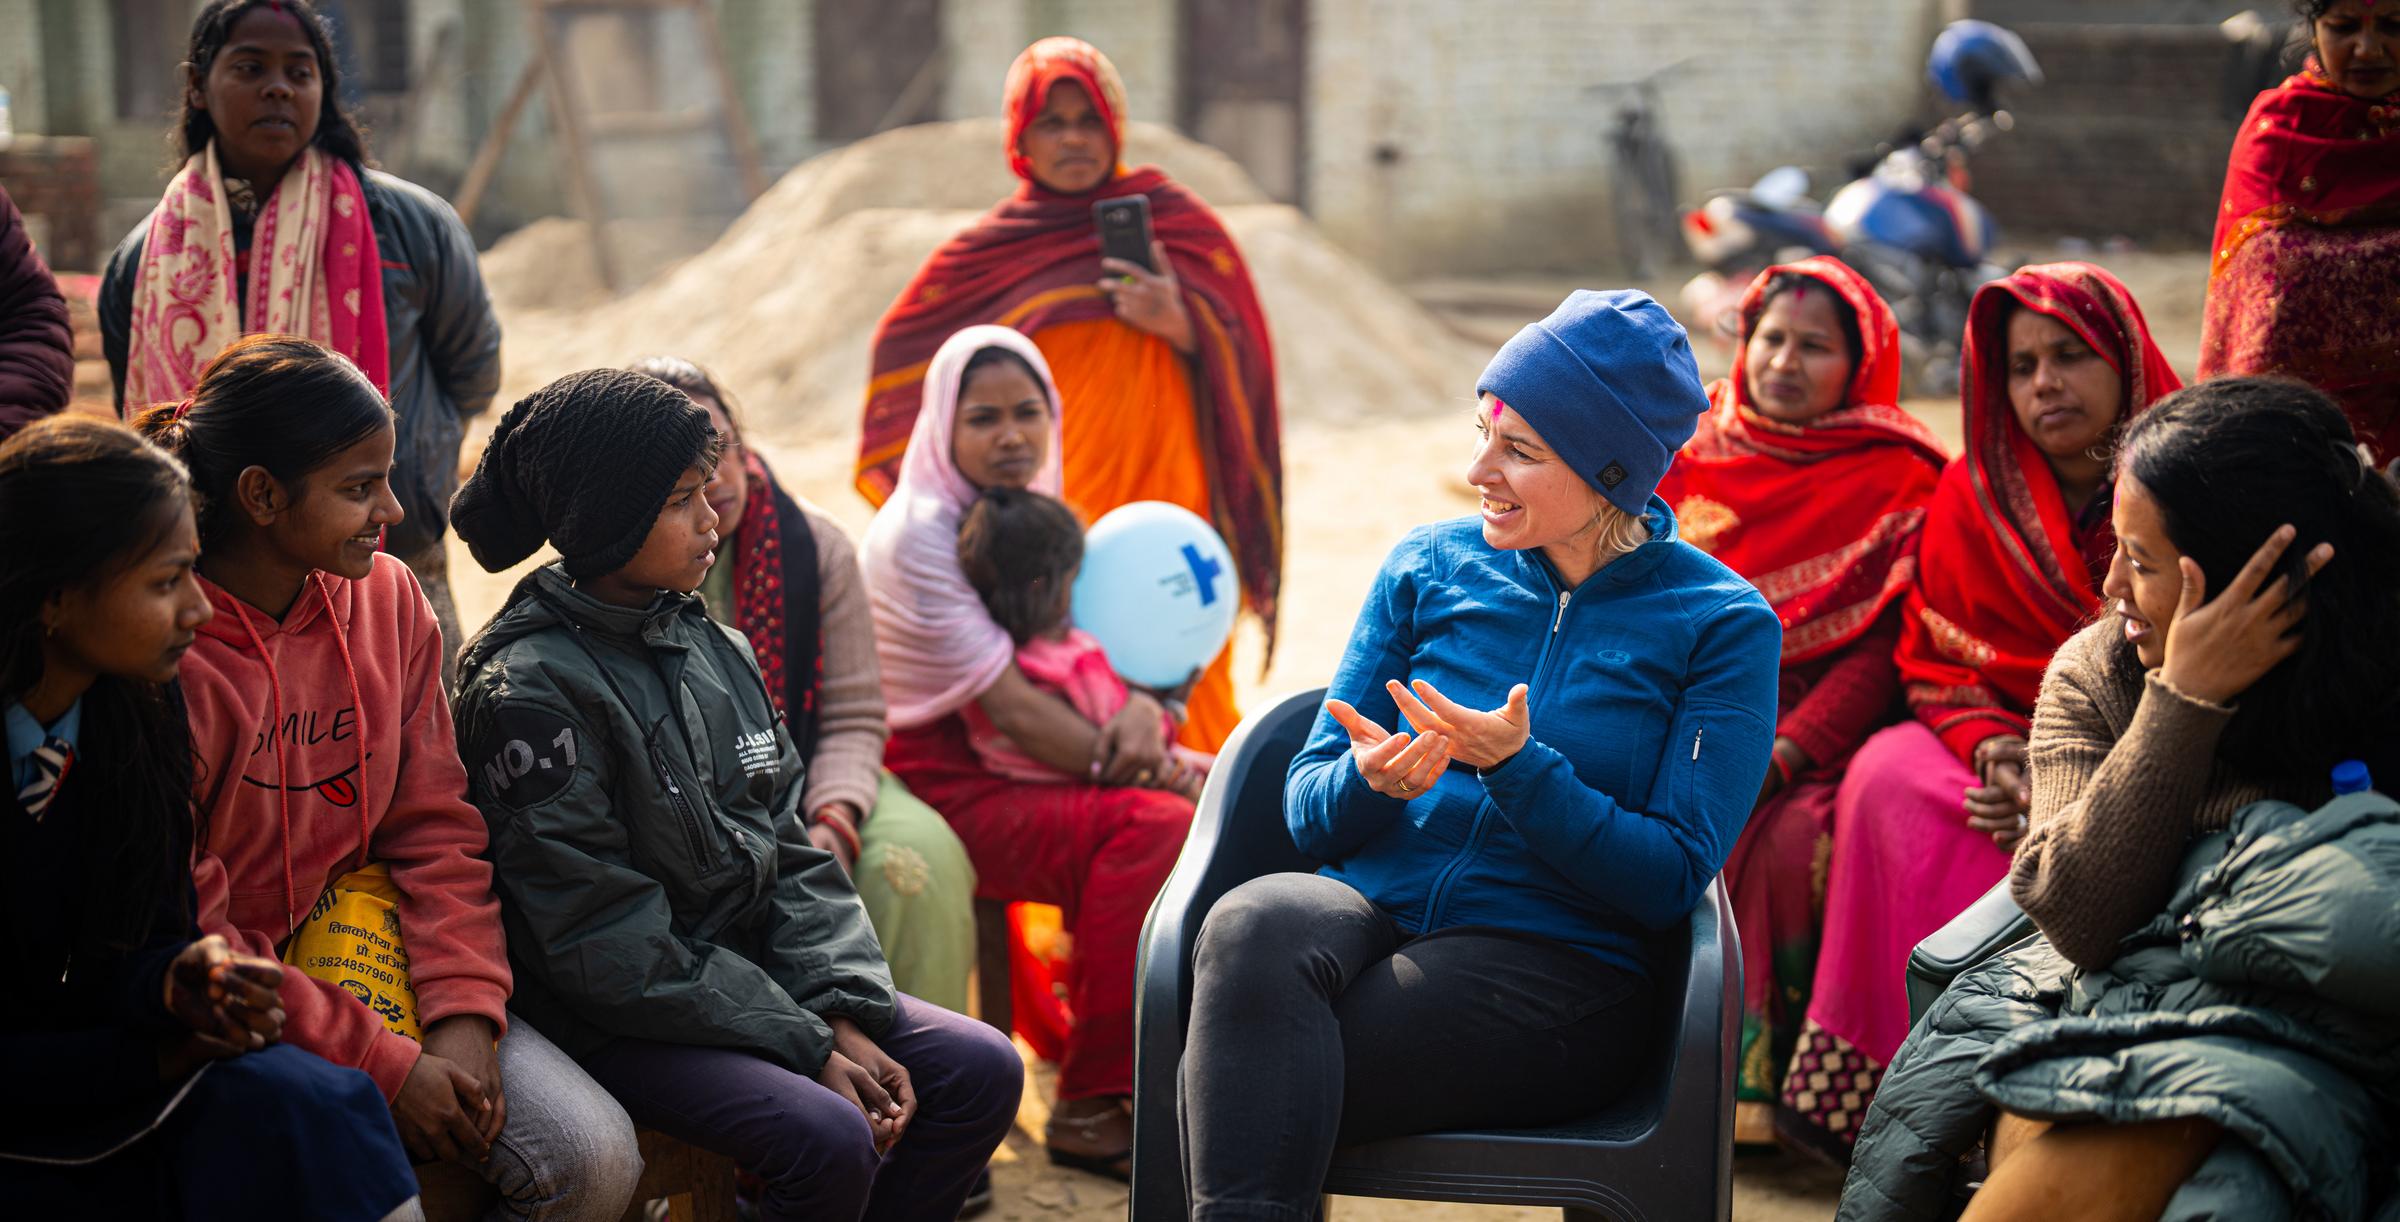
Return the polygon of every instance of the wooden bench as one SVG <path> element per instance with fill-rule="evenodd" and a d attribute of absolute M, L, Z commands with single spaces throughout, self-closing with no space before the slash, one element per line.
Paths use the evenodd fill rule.
<path fill-rule="evenodd" d="M 668 1217 L 674 1222 L 734 1222 L 737 1216 L 735 1200 L 735 1164 L 727 1157 L 694 1147 L 652 1129 L 639 1129 L 636 1136 L 645 1168 L 621 1222 L 647 1222 L 649 1201 L 664 1199 L 668 1202 Z"/>
<path fill-rule="evenodd" d="M 735 1164 L 728 1158 L 695 1148 L 654 1130 L 639 1129 L 636 1140 L 645 1168 L 621 1222 L 647 1222 L 651 1200 L 668 1201 L 668 1216 L 675 1222 L 735 1222 Z M 496 1202 L 496 1193 L 474 1170 L 453 1162 L 417 1166 L 422 1204 L 429 1222 L 483 1217 Z"/>
<path fill-rule="evenodd" d="M 974 901 L 976 943 L 977 1017 L 1007 1036 L 1013 1031 L 1012 969 L 1010 956 L 1012 936 L 1008 913 L 1009 901 L 979 898 Z"/>

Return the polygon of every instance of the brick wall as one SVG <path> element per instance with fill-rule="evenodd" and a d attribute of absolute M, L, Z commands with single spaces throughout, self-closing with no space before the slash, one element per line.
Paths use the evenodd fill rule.
<path fill-rule="evenodd" d="M 1974 164 L 1975 192 L 2011 232 L 2104 237 L 2124 234 L 2157 246 L 2206 245 L 2244 100 L 2230 92 L 2239 77 L 2234 47 L 2213 24 L 2028 24 L 2016 26 L 2047 73 L 2044 86 L 2011 105 L 2020 126 L 1983 149 Z"/>

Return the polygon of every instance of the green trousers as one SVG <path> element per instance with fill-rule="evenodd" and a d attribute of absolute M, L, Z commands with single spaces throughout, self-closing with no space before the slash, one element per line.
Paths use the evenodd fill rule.
<path fill-rule="evenodd" d="M 889 771 L 883 773 L 876 808 L 861 830 L 862 851 L 853 878 L 887 958 L 896 988 L 912 996 L 962 1014 L 967 1010 L 969 975 L 975 956 L 974 896 L 977 879 L 964 847 L 940 814 L 910 793 Z"/>

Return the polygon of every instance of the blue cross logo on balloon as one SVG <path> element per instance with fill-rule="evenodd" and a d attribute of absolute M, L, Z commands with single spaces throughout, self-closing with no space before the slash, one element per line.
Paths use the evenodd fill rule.
<path fill-rule="evenodd" d="M 1216 601 L 1216 579 L 1223 573 L 1223 565 L 1214 559 L 1203 554 L 1197 545 L 1186 543 L 1180 550 L 1199 588 L 1199 599 L 1203 607 L 1212 606 Z"/>
<path fill-rule="evenodd" d="M 1226 542 L 1204 519 L 1178 506 L 1161 502 L 1135 502 L 1106 514 L 1087 531 L 1084 563 L 1071 595 L 1074 624 L 1100 642 L 1116 672 L 1131 683 L 1170 690 L 1215 659 L 1230 638 L 1240 600 L 1238 582 Z"/>

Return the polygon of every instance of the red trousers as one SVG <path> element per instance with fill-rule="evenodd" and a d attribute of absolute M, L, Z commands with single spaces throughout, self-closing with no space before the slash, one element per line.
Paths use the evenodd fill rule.
<path fill-rule="evenodd" d="M 892 734 L 885 762 L 916 796 L 943 814 L 964 845 L 977 872 L 979 897 L 1058 905 L 1074 945 L 1074 972 L 1069 1004 L 1075 1018 L 1057 1080 L 1060 1100 L 1131 1094 L 1133 1077 L 1135 962 L 1140 929 L 1186 838 L 1194 809 L 1186 799 L 1163 791 L 1066 783 L 1030 783 L 997 777 L 981 769 L 969 745 L 963 723 L 956 716 L 927 727 Z"/>

